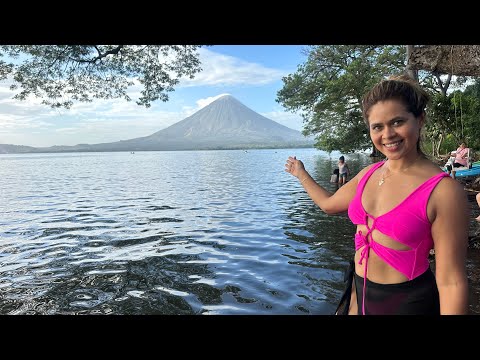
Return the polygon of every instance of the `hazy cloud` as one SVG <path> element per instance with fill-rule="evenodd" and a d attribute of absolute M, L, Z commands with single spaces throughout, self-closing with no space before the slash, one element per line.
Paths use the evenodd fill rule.
<path fill-rule="evenodd" d="M 262 65 L 242 60 L 234 57 L 213 52 L 205 48 L 200 48 L 199 51 L 203 71 L 197 74 L 194 79 L 182 78 L 180 82 L 180 86 L 188 87 L 191 86 L 222 86 L 243 85 L 247 86 L 258 85 L 263 85 L 277 81 L 286 73 L 277 69 L 269 68 Z"/>
<path fill-rule="evenodd" d="M 296 114 L 288 113 L 280 111 L 272 111 L 270 112 L 265 112 L 260 114 L 264 116 L 283 125 L 295 130 L 302 131 L 303 125 L 303 120 L 301 116 Z"/>
<path fill-rule="evenodd" d="M 198 110 L 208 105 L 219 98 L 224 96 L 227 95 L 231 95 L 227 93 L 224 93 L 219 95 L 198 100 L 196 102 L 198 106 Z"/>

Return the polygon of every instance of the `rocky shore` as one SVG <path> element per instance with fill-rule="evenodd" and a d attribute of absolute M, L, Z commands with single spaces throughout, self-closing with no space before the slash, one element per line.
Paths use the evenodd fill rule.
<path fill-rule="evenodd" d="M 471 209 L 471 219 L 469 231 L 469 248 L 480 249 L 480 223 L 474 219 L 480 214 L 480 209 L 478 205 L 475 197 L 480 191 L 480 177 L 475 180 L 462 180 L 461 182 L 463 183 Z"/>

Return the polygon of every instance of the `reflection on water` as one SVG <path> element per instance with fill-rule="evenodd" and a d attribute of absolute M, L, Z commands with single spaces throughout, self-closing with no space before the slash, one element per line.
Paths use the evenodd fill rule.
<path fill-rule="evenodd" d="M 341 294 L 343 271 L 353 254 L 353 226 L 346 215 L 327 216 L 314 205 L 297 181 L 282 170 L 285 160 L 290 154 L 301 158 L 317 182 L 331 191 L 338 189 L 329 180 L 340 153 L 327 154 L 313 149 L 276 150 L 172 152 L 101 153 L 0 155 L 0 213 L 0 314 L 331 314 Z M 361 155 L 348 155 L 347 160 L 353 174 L 371 162 L 369 157 Z M 477 258 L 468 263 L 470 274 L 475 279 Z M 478 305 L 478 293 L 472 300 Z"/>

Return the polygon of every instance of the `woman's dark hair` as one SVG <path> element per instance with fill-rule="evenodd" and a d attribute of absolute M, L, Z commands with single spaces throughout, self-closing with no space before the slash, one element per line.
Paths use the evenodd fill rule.
<path fill-rule="evenodd" d="M 406 75 L 399 75 L 395 76 L 392 76 L 387 79 L 380 82 L 364 95 L 362 102 L 362 110 L 364 121 L 368 127 L 369 123 L 368 117 L 371 107 L 375 105 L 377 102 L 389 100 L 397 100 L 403 103 L 406 107 L 406 109 L 416 117 L 426 113 L 425 109 L 430 100 L 430 95 L 413 79 Z M 417 150 L 423 153 L 420 148 L 420 136 L 417 145 Z"/>
<path fill-rule="evenodd" d="M 339 160 L 344 162 L 345 160 L 344 156 L 342 156 L 344 155 L 340 156 Z"/>
<path fill-rule="evenodd" d="M 417 117 L 424 113 L 427 105 L 430 100 L 430 96 L 425 90 L 421 88 L 419 84 L 409 77 L 405 75 L 401 75 L 397 76 L 392 76 L 387 79 L 380 82 L 364 95 L 362 102 L 362 109 L 364 120 L 368 126 L 368 117 L 371 107 L 380 101 L 395 99 L 400 101 L 405 104 L 407 110 Z"/>

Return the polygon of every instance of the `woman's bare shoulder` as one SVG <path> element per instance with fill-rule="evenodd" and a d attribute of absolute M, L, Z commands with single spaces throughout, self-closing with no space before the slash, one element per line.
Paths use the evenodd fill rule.
<path fill-rule="evenodd" d="M 462 184 L 456 180 L 450 177 L 443 177 L 438 183 L 431 195 L 432 199 L 437 201 L 439 205 L 448 206 L 459 201 L 466 201 L 466 194 L 464 188 Z"/>

